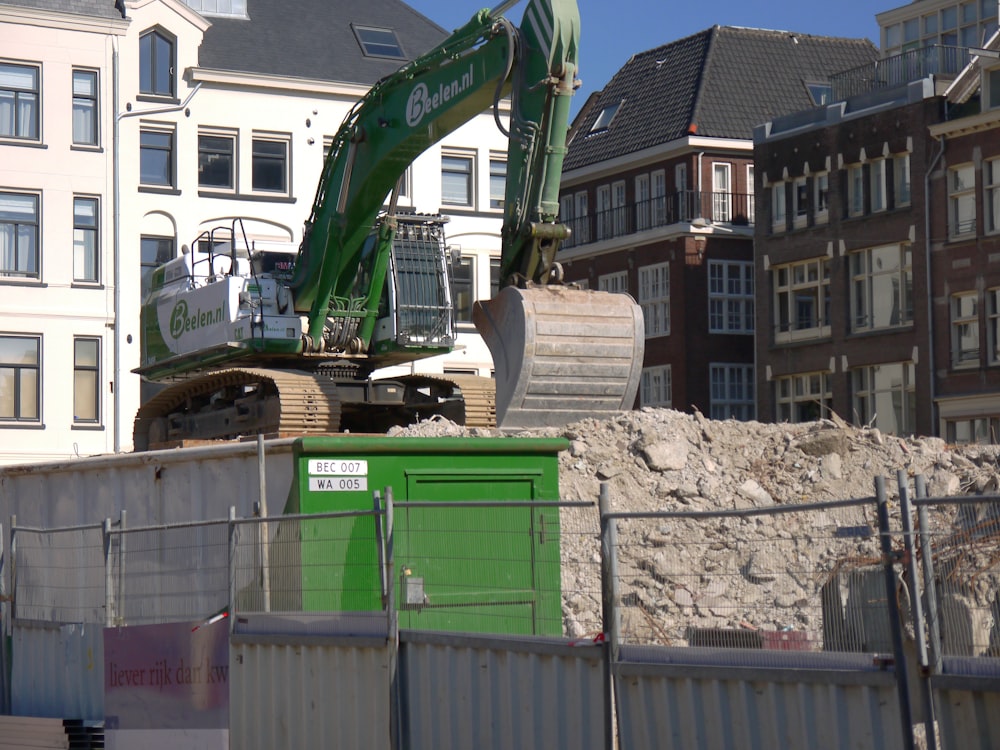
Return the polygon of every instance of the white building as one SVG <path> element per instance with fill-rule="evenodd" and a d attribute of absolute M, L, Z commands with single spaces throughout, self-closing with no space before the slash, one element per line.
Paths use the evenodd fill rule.
<path fill-rule="evenodd" d="M 397 0 L 298 0 L 294 13 L 280 0 L 125 0 L 123 20 L 112 0 L 86 0 L 91 6 L 111 11 L 83 24 L 65 11 L 83 0 L 5 0 L 24 5 L 48 4 L 64 11 L 47 12 L 0 5 L 0 76 L 7 70 L 7 85 L 0 84 L 0 116 L 17 124 L 17 114 L 3 115 L 3 96 L 13 91 L 15 113 L 30 112 L 31 72 L 36 76 L 38 134 L 0 136 L 0 197 L 10 196 L 0 217 L 0 237 L 34 232 L 39 262 L 0 277 L 11 290 L 0 299 L 0 461 L 8 463 L 130 450 L 133 417 L 141 401 L 140 379 L 131 371 L 139 365 L 141 280 L 151 268 L 195 242 L 203 231 L 240 217 L 250 240 L 298 243 L 313 201 L 327 143 L 354 102 L 377 80 L 446 37 L 445 31 Z M 420 156 L 409 170 L 405 203 L 420 212 L 449 214 L 463 316 L 473 299 L 490 296 L 491 270 L 497 266 L 506 141 L 487 112 Z M 69 121 L 70 82 L 77 68 L 97 71 L 98 144 L 87 148 L 72 145 Z M 466 323 L 455 353 L 415 364 L 417 371 L 491 373 L 492 359 L 470 323 Z M 97 257 L 93 270 L 81 262 L 75 280 L 69 247 L 75 231 L 81 255 L 85 240 L 96 235 Z M 41 14 L 47 25 L 32 26 L 33 37 L 6 19 Z M 86 226 L 85 210 L 96 212 L 96 234 Z M 95 405 L 83 413 L 90 387 Z M 75 200 L 79 218 L 71 224 Z"/>

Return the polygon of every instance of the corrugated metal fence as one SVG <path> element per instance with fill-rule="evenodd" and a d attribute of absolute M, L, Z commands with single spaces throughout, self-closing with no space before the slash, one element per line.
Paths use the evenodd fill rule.
<path fill-rule="evenodd" d="M 929 498 L 919 477 L 912 498 L 902 473 L 893 492 L 877 477 L 874 497 L 815 504 L 639 514 L 615 513 L 605 492 L 597 514 L 591 504 L 558 504 L 561 521 L 519 531 L 498 526 L 480 558 L 457 561 L 490 580 L 467 591 L 457 584 L 427 598 L 432 576 L 454 552 L 446 540 L 483 519 L 483 507 L 451 505 L 431 551 L 412 536 L 434 524 L 411 528 L 405 543 L 394 535 L 393 515 L 417 510 L 378 492 L 372 512 L 291 516 L 128 528 L 123 519 L 89 528 L 10 528 L 11 605 L 2 609 L 13 661 L 3 690 L 16 714 L 102 719 L 103 660 L 98 628 L 197 620 L 223 609 L 230 615 L 229 736 L 230 747 L 535 748 L 989 748 L 1000 747 L 1000 501 L 992 496 Z M 514 532 L 559 542 L 563 563 L 554 592 L 544 571 L 524 574 L 511 549 L 530 557 L 534 548 L 507 539 Z M 379 552 L 335 559 L 322 551 L 349 545 Z M 561 623 L 546 610 L 553 592 L 561 602 Z"/>

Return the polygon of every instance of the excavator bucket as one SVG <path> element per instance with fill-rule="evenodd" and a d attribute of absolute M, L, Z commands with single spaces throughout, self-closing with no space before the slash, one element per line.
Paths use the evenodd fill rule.
<path fill-rule="evenodd" d="M 505 430 L 565 425 L 587 417 L 605 417 L 611 413 L 632 408 L 640 380 L 643 356 L 644 338 L 642 310 L 629 295 L 552 285 L 528 288 L 505 287 L 493 299 L 475 302 L 472 319 L 492 354 L 495 368 L 497 426 Z"/>

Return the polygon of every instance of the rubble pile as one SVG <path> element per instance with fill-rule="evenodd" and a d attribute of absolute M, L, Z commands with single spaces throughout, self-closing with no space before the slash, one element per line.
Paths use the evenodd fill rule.
<path fill-rule="evenodd" d="M 960 494 L 996 494 L 1000 485 L 1000 445 L 949 446 L 939 438 L 900 438 L 833 419 L 801 424 L 717 421 L 668 409 L 645 409 L 602 419 L 585 419 L 561 429 L 547 428 L 517 434 L 538 437 L 566 437 L 570 447 L 560 455 L 560 499 L 597 503 L 602 482 L 608 486 L 613 512 L 708 511 L 761 508 L 875 496 L 874 477 L 883 476 L 888 497 L 898 498 L 897 471 L 909 479 L 922 474 L 932 498 Z M 819 514 L 788 513 L 696 522 L 690 519 L 653 519 L 619 524 L 619 562 L 625 603 L 622 630 L 659 643 L 678 642 L 692 628 L 806 631 L 810 640 L 823 638 L 820 604 L 831 592 L 822 590 L 830 579 L 807 573 L 834 570 L 848 561 L 859 567 L 877 563 L 877 539 L 847 536 L 835 540 L 822 529 L 871 529 L 875 522 L 870 503 L 863 508 L 834 508 Z M 599 517 L 595 508 L 563 510 L 564 622 L 567 635 L 582 638 L 600 623 Z M 498 430 L 467 429 L 443 419 L 391 431 L 390 435 L 502 435 Z M 832 591 L 838 602 L 850 592 Z"/>

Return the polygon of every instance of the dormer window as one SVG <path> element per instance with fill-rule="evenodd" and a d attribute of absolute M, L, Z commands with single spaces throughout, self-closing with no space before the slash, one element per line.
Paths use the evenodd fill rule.
<path fill-rule="evenodd" d="M 620 110 L 621 101 L 603 108 L 594 123 L 590 131 L 592 133 L 608 129 L 619 108 Z"/>
<path fill-rule="evenodd" d="M 352 26 L 353 30 L 365 56 L 398 59 L 406 59 L 396 34 L 393 30 L 384 28 L 357 26 Z"/>

